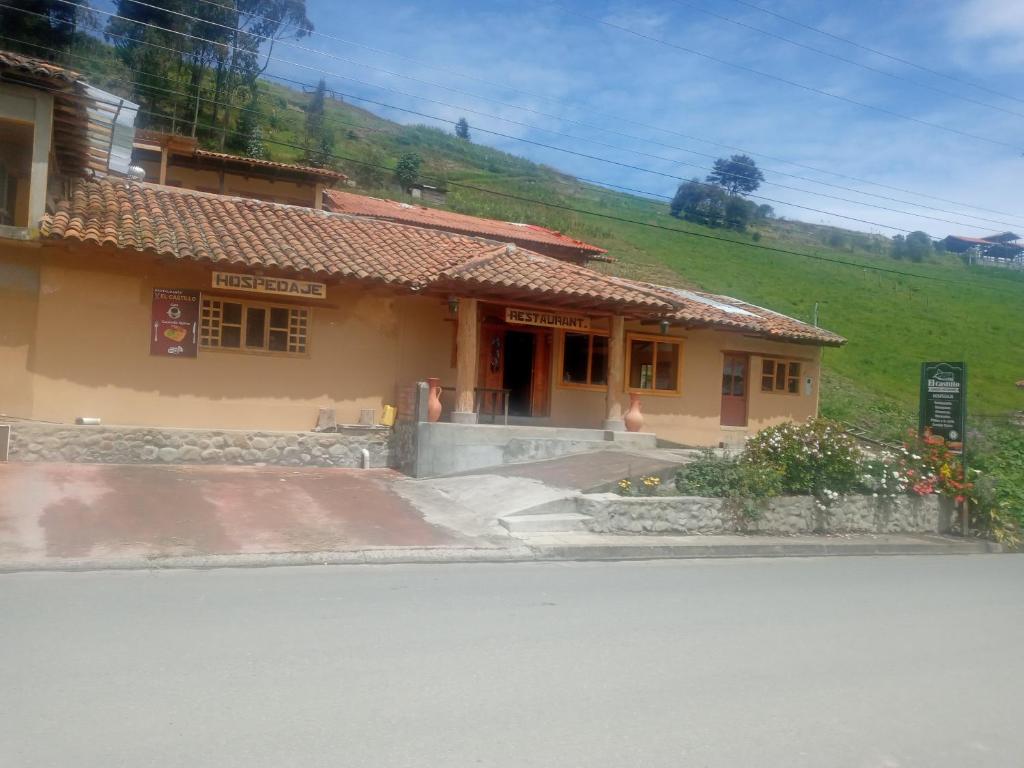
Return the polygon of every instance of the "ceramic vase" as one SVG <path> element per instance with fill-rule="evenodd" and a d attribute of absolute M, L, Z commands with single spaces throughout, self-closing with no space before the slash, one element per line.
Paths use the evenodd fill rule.
<path fill-rule="evenodd" d="M 629 409 L 623 417 L 627 431 L 632 432 L 639 432 L 643 426 L 643 416 L 641 410 L 639 394 L 634 393 L 630 393 L 630 405 Z"/>
<path fill-rule="evenodd" d="M 442 405 L 440 399 L 441 391 L 440 380 L 437 378 L 427 378 L 426 380 L 428 385 L 429 393 L 427 409 L 428 421 L 432 423 L 437 422 L 440 418 L 442 410 Z"/>

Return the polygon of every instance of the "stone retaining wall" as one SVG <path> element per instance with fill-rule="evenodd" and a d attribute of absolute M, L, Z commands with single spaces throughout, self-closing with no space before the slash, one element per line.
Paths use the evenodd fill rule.
<path fill-rule="evenodd" d="M 905 496 L 887 499 L 856 495 L 842 497 L 825 511 L 818 509 L 810 496 L 776 497 L 758 505 L 755 518 L 748 517 L 724 499 L 686 496 L 627 497 L 606 493 L 581 495 L 577 501 L 577 511 L 592 517 L 589 526 L 595 532 L 620 533 L 672 533 L 711 534 L 743 531 L 782 534 L 821 532 L 850 533 L 943 533 L 949 530 L 953 510 L 951 502 L 936 496 L 921 497 Z"/>
<path fill-rule="evenodd" d="M 339 426 L 337 432 L 293 432 L 154 428 L 129 426 L 92 426 L 58 425 L 16 422 L 12 425 L 10 461 L 145 464 L 221 464 L 242 465 L 265 464 L 292 466 L 362 467 L 362 449 L 369 450 L 371 467 L 386 467 L 390 465 L 391 430 L 383 427 Z"/>

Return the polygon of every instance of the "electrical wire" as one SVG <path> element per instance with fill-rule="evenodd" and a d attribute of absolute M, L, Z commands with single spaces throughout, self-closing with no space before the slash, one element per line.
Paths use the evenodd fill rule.
<path fill-rule="evenodd" d="M 454 109 L 459 109 L 524 127 L 578 141 L 583 141 L 614 150 L 628 152 L 666 162 L 682 164 L 708 171 L 713 169 L 688 162 L 609 144 L 588 138 L 551 130 L 467 108 L 355 79 L 331 71 L 284 59 L 274 58 L 280 62 L 308 69 L 389 92 L 434 103 Z M 476 126 L 476 130 L 501 138 L 573 155 L 584 158 L 683 182 L 689 181 L 685 177 L 593 155 Z M 912 211 L 907 211 L 772 182 L 765 183 L 784 189 L 914 217 L 967 227 L 978 227 L 978 224 L 946 219 Z M 781 205 L 786 205 L 808 211 L 894 231 L 909 233 L 914 230 L 882 223 L 858 217 L 751 193 L 750 197 Z M 352 94 L 344 94 L 350 98 L 447 124 L 450 119 L 381 102 Z M 205 38 L 100 11 L 113 17 L 172 34 L 212 43 Z M 1016 223 L 986 219 L 968 214 L 973 218 L 1007 226 L 1021 226 Z M 172 11 L 167 11 L 204 23 L 211 23 L 193 16 Z M 191 54 L 157 45 L 156 47 L 172 50 L 179 55 Z M 139 0 L 129 0 L 141 5 L 157 8 Z M 138 41 L 148 45 L 156 45 L 142 40 Z M 912 205 L 920 205 L 907 201 L 902 201 Z M 712 186 L 702 182 L 696 182 L 706 186 Z M 67 0 L 61 1 L 75 6 Z M 299 83 L 308 87 L 312 84 Z M 743 174 L 728 174 L 739 176 Z"/>
<path fill-rule="evenodd" d="M 745 0 L 732 0 L 737 4 L 774 17 L 807 30 L 812 31 L 871 53 L 941 78 L 947 79 L 1006 99 L 1024 103 L 1024 99 L 992 89 L 986 86 L 945 73 L 914 62 L 910 60 L 872 48 L 852 40 L 802 22 L 793 18 Z"/>
<path fill-rule="evenodd" d="M 281 44 L 307 52 L 321 55 L 346 63 L 380 72 L 392 77 L 397 77 L 421 84 L 442 89 L 463 95 L 546 117 L 634 140 L 654 144 L 675 150 L 710 158 L 714 156 L 686 148 L 666 144 L 657 141 L 611 129 L 605 126 L 595 125 L 511 103 L 498 100 L 460 89 L 454 88 L 438 83 L 414 77 L 336 55 L 331 53 L 285 41 L 279 41 Z M 318 68 L 308 66 L 276 57 L 268 56 L 268 61 L 272 60 L 293 66 L 301 67 L 373 88 L 429 102 L 502 121 L 557 135 L 566 135 L 536 126 L 483 112 L 463 106 L 428 98 L 419 94 L 412 94 Z M 939 212 L 968 216 L 979 220 L 1006 226 L 1023 226 L 1018 223 L 1012 223 L 990 219 L 963 212 L 955 212 L 936 208 L 919 203 L 893 198 L 859 190 L 773 169 L 765 169 L 780 175 L 796 178 L 816 184 L 843 189 L 865 196 L 876 197 L 907 205 L 935 210 Z M 140 0 L 128 0 L 132 3 L 168 13 L 204 24 L 209 24 L 227 29 L 234 29 L 229 25 L 202 19 L 193 15 L 158 7 Z M 213 41 L 183 32 L 166 28 L 103 11 L 99 12 L 106 15 L 159 30 L 171 34 L 181 35 L 214 45 Z M 673 162 L 688 165 L 704 170 L 709 170 L 705 167 L 673 159 L 659 158 Z M 245 34 L 268 41 L 273 39 L 269 36 L 246 32 Z M 871 206 L 871 204 L 860 201 L 853 201 L 836 197 L 837 200 L 862 205 Z M 227 9 L 229 7 L 207 0 L 198 0 L 219 8 Z M 826 195 L 796 188 L 788 188 L 801 193 Z M 978 226 L 940 219 L 934 219 L 962 226 Z M 594 140 L 568 135 L 570 138 L 596 143 Z M 59 0 L 65 4 L 83 7 L 69 0 Z M 958 205 L 967 205 L 978 210 L 989 210 L 974 205 L 954 203 Z M 910 191 L 908 193 L 926 197 L 930 196 Z M 911 213 L 907 215 L 919 215 L 925 218 L 935 218 L 920 214 Z M 776 161 L 793 164 L 786 160 L 780 159 Z M 627 149 L 623 151 L 638 152 Z M 623 150 L 619 146 L 613 148 Z M 651 157 L 657 156 L 646 154 Z M 253 17 L 266 18 L 261 16 Z M 906 213 L 901 211 L 893 212 Z M 772 182 L 777 186 L 782 186 Z"/>
<path fill-rule="evenodd" d="M 584 105 L 590 113 L 613 121 L 625 123 L 721 148 L 735 151 L 804 169 L 884 189 L 1006 216 L 1016 216 L 1014 214 L 890 185 L 757 152 L 744 148 L 634 120 L 624 116 L 601 112 Z M 342 38 L 315 30 L 309 30 L 307 34 L 407 61 L 417 65 L 505 90 L 562 105 L 577 106 L 571 102 L 536 92 L 513 87 L 506 83 L 500 83 L 402 54 Z M 957 212 L 879 195 L 771 169 L 774 173 L 879 198 L 953 214 Z M 476 98 L 569 122 L 574 122 L 560 116 L 550 115 L 516 105 L 508 104 L 477 94 L 459 91 Z M 239 12 L 237 8 L 209 0 L 196 0 L 203 4 L 234 12 Z M 712 159 L 716 156 L 670 145 L 661 145 Z M 273 22 L 277 20 L 247 11 L 247 17 Z M 638 140 L 658 144 L 651 139 L 629 136 Z M 370 64 L 356 63 L 360 66 L 371 68 Z M 430 83 L 436 87 L 448 88 L 440 84 Z M 598 126 L 587 126 L 600 130 L 606 130 Z M 108 36 L 119 37 L 108 32 Z"/>
<path fill-rule="evenodd" d="M 568 8 L 563 3 L 553 3 L 552 5 L 562 8 L 566 14 L 584 19 L 609 28 L 618 30 L 648 41 L 720 64 L 734 69 L 765 78 L 808 92 L 824 96 L 862 108 L 874 111 L 931 128 L 993 145 L 1011 149 L 1017 154 L 1024 154 L 1024 149 L 1017 145 L 932 122 L 918 118 L 802 83 L 740 64 L 630 28 L 606 19 L 597 18 Z"/>
<path fill-rule="evenodd" d="M 645 221 L 575 207 L 486 188 L 471 184 L 423 175 L 425 179 L 443 183 L 454 187 L 549 208 L 663 231 L 689 237 L 732 244 L 756 250 L 799 257 L 810 260 L 905 278 L 952 285 L 1015 296 L 1019 296 L 1021 292 L 1001 290 L 995 287 L 975 284 L 970 281 L 956 280 L 830 257 L 750 242 L 704 233 L 689 231 Z M 323 152 L 327 157 L 381 170 L 393 172 L 393 168 L 334 153 Z M 265 137 L 264 142 L 293 149 L 304 150 L 302 146 Z M 216 132 L 222 132 L 234 135 L 243 135 L 239 132 L 202 123 L 203 128 Z M 139 107 L 139 113 L 168 118 L 172 115 Z M 97 98 L 81 97 L 85 101 L 91 101 L 117 107 L 120 102 L 102 100 Z M 39 87 L 40 90 L 61 94 L 65 98 L 71 98 L 67 92 L 54 88 Z"/>
<path fill-rule="evenodd" d="M 758 33 L 785 43 L 859 68 L 874 73 L 955 99 L 1024 119 L 1024 113 L 1019 112 L 943 89 L 875 67 L 801 42 L 706 9 L 685 0 L 670 0 L 675 4 L 698 12 L 720 20 Z"/>

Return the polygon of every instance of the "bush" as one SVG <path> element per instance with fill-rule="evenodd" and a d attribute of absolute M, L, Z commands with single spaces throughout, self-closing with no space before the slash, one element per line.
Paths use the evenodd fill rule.
<path fill-rule="evenodd" d="M 844 432 L 840 426 L 826 419 L 819 418 L 800 425 L 789 423 L 764 429 L 748 441 L 747 449 L 742 459 L 744 463 L 771 469 L 780 474 L 783 493 L 812 494 L 823 499 L 860 488 L 862 484 L 864 455 L 853 438 Z"/>
<path fill-rule="evenodd" d="M 719 456 L 709 449 L 701 452 L 699 458 L 680 469 L 676 476 L 676 489 L 684 495 L 761 499 L 779 495 L 782 489 L 780 474 L 772 468 L 759 466 L 732 458 Z"/>

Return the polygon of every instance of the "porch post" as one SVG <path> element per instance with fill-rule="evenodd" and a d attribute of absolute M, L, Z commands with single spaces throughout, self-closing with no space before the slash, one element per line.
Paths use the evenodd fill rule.
<path fill-rule="evenodd" d="M 477 415 L 474 410 L 475 390 L 478 379 L 478 300 L 474 298 L 460 298 L 457 313 L 457 361 L 455 403 L 451 418 L 454 423 L 477 424 Z"/>
<path fill-rule="evenodd" d="M 611 318 L 608 351 L 608 368 L 606 402 L 606 419 L 603 425 L 604 430 L 625 431 L 621 398 L 624 390 L 624 368 L 625 358 L 624 335 L 624 317 L 616 315 Z"/>

